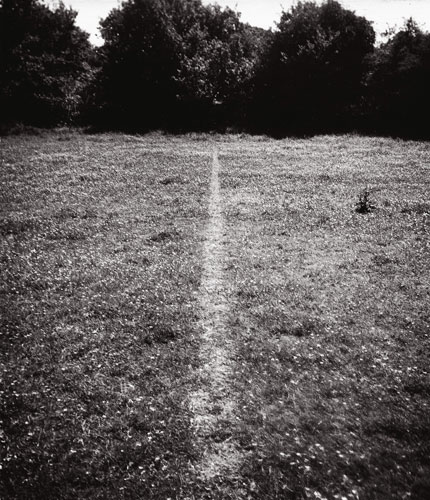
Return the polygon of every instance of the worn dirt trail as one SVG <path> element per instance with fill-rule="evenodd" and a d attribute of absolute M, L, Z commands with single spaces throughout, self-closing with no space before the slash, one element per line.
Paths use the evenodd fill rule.
<path fill-rule="evenodd" d="M 200 388 L 190 396 L 190 407 L 194 415 L 195 434 L 198 448 L 203 450 L 202 460 L 194 466 L 198 475 L 204 480 L 216 477 L 230 477 L 235 474 L 241 461 L 241 455 L 235 443 L 229 440 L 229 423 L 235 423 L 235 399 L 231 385 L 232 370 L 235 347 L 227 329 L 228 297 L 224 276 L 225 257 L 224 252 L 224 224 L 220 191 L 219 177 L 220 165 L 216 151 L 214 150 L 212 162 L 212 171 L 209 206 L 209 219 L 205 234 L 203 272 L 200 293 L 201 327 L 202 333 L 200 355 L 202 366 L 200 377 Z"/>

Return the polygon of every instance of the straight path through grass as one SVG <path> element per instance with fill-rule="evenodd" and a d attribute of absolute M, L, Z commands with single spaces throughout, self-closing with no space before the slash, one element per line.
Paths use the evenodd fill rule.
<path fill-rule="evenodd" d="M 241 459 L 237 446 L 225 433 L 234 418 L 236 405 L 231 382 L 234 344 L 229 336 L 226 324 L 228 311 L 228 299 L 224 276 L 225 257 L 224 252 L 224 224 L 219 182 L 220 165 L 215 148 L 213 154 L 208 218 L 203 251 L 203 265 L 200 297 L 202 340 L 201 338 L 200 359 L 202 364 L 199 390 L 190 395 L 190 406 L 194 415 L 194 423 L 198 447 L 204 450 L 201 461 L 196 465 L 197 472 L 203 480 L 209 480 L 220 476 L 224 479 L 236 473 Z"/>
<path fill-rule="evenodd" d="M 430 231 L 430 147 L 429 143 L 349 136 L 275 141 L 264 137 L 195 135 L 185 136 L 104 134 L 89 136 L 73 131 L 57 131 L 31 136 L 1 138 L 0 292 L 0 497 L 10 499 L 233 500 L 427 500 L 430 487 L 430 317 L 429 313 Z M 368 214 L 355 213 L 355 202 L 367 185 L 376 209 Z M 207 153 L 214 144 L 220 149 L 220 157 Z"/>

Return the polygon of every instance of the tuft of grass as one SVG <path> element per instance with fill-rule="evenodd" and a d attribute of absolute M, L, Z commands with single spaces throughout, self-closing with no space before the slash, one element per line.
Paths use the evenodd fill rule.
<path fill-rule="evenodd" d="M 183 182 L 180 176 L 169 176 L 168 177 L 162 178 L 159 182 L 164 185 L 167 185 L 181 183 Z"/>
<path fill-rule="evenodd" d="M 401 212 L 406 214 L 429 215 L 430 215 L 430 203 L 426 202 L 418 202 L 416 203 L 411 204 L 413 205 L 408 205 L 402 208 Z"/>
<path fill-rule="evenodd" d="M 174 230 L 175 231 L 161 231 L 157 233 L 150 236 L 149 239 L 152 243 L 153 242 L 157 243 L 167 241 L 165 240 L 170 240 L 179 236 L 178 232 Z"/>
<path fill-rule="evenodd" d="M 371 195 L 370 190 L 369 188 L 364 188 L 359 195 L 359 199 L 357 203 L 356 204 L 356 212 L 360 213 L 361 214 L 366 214 L 377 208 L 374 204 L 371 199 Z"/>

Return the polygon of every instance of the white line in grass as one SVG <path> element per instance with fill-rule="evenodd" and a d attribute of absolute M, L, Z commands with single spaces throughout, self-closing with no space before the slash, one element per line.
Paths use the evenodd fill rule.
<path fill-rule="evenodd" d="M 200 306 L 201 316 L 200 325 L 202 333 L 200 351 L 201 369 L 199 389 L 190 395 L 190 407 L 193 412 L 195 433 L 198 447 L 203 450 L 201 461 L 195 465 L 196 471 L 201 478 L 205 480 L 216 477 L 229 477 L 236 473 L 241 461 L 241 454 L 233 440 L 216 439 L 221 421 L 223 425 L 223 434 L 226 435 L 226 423 L 234 423 L 236 406 L 234 394 L 232 394 L 231 382 L 234 345 L 227 328 L 228 301 L 223 269 L 225 264 L 224 245 L 224 223 L 220 190 L 219 173 L 221 168 L 216 150 L 213 151 L 209 206 L 209 218 L 205 234 L 203 253 L 203 268 L 200 292 Z"/>

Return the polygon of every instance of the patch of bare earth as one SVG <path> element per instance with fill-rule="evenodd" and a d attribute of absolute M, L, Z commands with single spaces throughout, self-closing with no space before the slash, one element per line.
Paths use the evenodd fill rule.
<path fill-rule="evenodd" d="M 228 296 L 224 280 L 224 226 L 219 181 L 220 166 L 216 150 L 213 157 L 209 207 L 209 220 L 206 231 L 203 252 L 204 260 L 200 296 L 202 337 L 200 350 L 201 368 L 199 375 L 199 389 L 191 394 L 189 403 L 192 411 L 198 450 L 202 450 L 201 460 L 194 466 L 198 475 L 203 480 L 230 477 L 236 473 L 241 460 L 241 454 L 236 445 L 230 438 L 229 423 L 234 424 L 236 405 L 231 382 L 233 358 L 235 347 L 227 328 Z"/>

